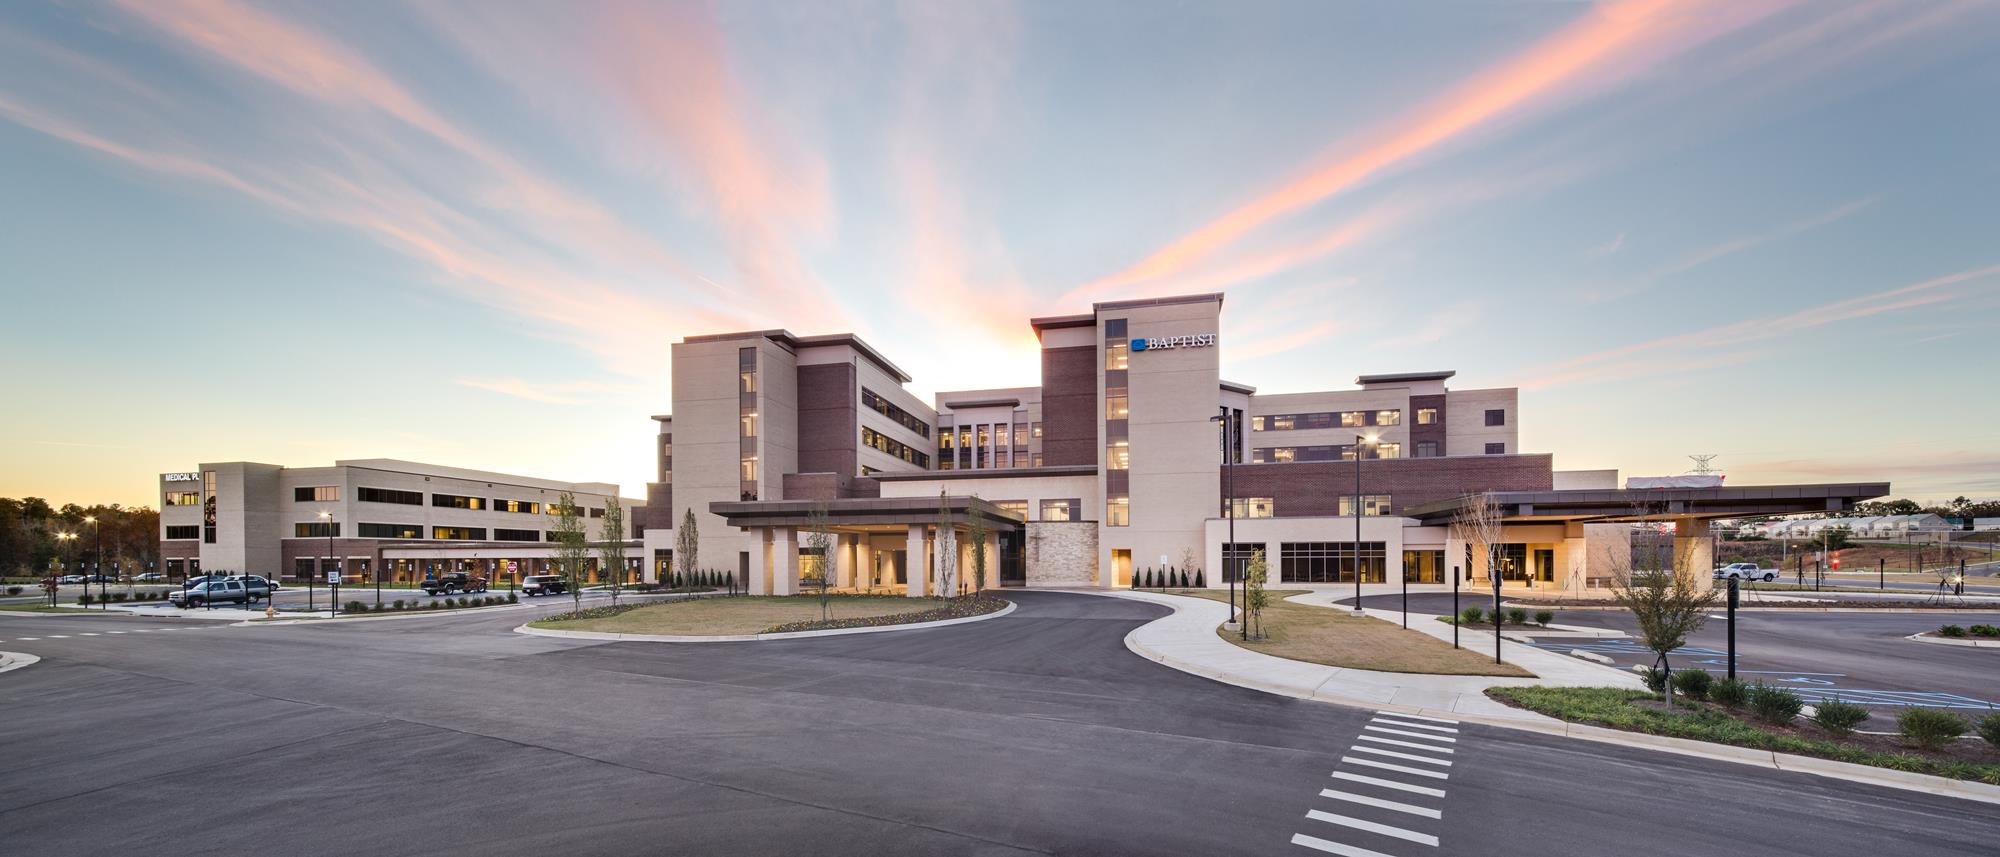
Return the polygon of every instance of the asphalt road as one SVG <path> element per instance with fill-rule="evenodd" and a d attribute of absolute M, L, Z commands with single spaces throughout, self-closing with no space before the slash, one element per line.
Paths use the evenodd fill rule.
<path fill-rule="evenodd" d="M 18 615 L 0 617 L 0 649 L 41 655 L 41 663 L 0 676 L 0 843 L 21 855 L 330 854 L 1315 854 L 1313 843 L 1336 843 L 1353 855 L 1685 855 L 1689 854 L 1938 855 L 1978 853 L 2000 839 L 2000 821 L 1987 805 L 1757 768 L 1467 725 L 1371 723 L 1372 712 L 1276 697 L 1191 677 L 1127 653 L 1121 638 L 1160 608 L 1085 594 L 1009 593 L 1021 606 L 1009 617 L 940 629 L 779 642 L 687 645 L 570 641 L 511 634 L 510 628 L 555 605 L 383 621 L 243 627 L 194 620 Z"/>
<path fill-rule="evenodd" d="M 1947 624 L 2000 624 L 2000 609 L 1945 613 L 1787 613 L 1741 610 L 1737 615 L 1738 678 L 1790 687 L 1812 701 L 1832 696 L 1869 706 L 1876 713 L 1867 728 L 1892 730 L 1894 713 L 1902 706 L 1916 704 L 1953 708 L 1967 714 L 1985 713 L 1990 705 L 2000 706 L 2000 662 L 1993 651 L 1916 643 L 1903 637 Z M 1675 668 L 1698 667 L 1720 674 L 1727 669 L 1727 622 L 1713 617 L 1672 657 Z M 1537 641 L 1558 652 L 1578 648 L 1609 656 L 1622 668 L 1654 662 L 1654 655 L 1631 641 L 1594 641 L 1568 637 L 1541 637 Z M 1621 611 L 1557 610 L 1554 623 L 1637 632 L 1630 614 Z M 1412 594 L 1411 609 L 1442 614 L 1452 612 L 1449 594 Z M 1369 596 L 1363 600 L 1372 608 L 1397 609 L 1399 596 Z M 1490 592 L 1480 601 L 1462 592 L 1461 605 L 1490 607 Z M 1710 616 L 1723 617 L 1727 612 L 1719 607 Z"/>

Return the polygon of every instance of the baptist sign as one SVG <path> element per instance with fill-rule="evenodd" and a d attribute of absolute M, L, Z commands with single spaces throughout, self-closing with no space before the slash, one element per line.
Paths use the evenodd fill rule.
<path fill-rule="evenodd" d="M 1217 334 L 1194 334 L 1164 337 L 1135 338 L 1130 341 L 1130 350 L 1134 352 L 1165 350 L 1183 348 L 1212 347 L 1216 345 Z"/>

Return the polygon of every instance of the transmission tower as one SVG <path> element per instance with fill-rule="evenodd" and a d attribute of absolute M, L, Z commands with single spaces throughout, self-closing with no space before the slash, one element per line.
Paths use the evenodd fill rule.
<path fill-rule="evenodd" d="M 1691 474 L 1706 475 L 1715 473 L 1716 469 L 1712 465 L 1713 460 L 1717 458 L 1720 454 L 1699 454 L 1687 456 L 1695 462 Z"/>

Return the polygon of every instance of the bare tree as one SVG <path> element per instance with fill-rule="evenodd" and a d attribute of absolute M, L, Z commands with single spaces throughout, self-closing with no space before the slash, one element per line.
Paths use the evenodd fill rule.
<path fill-rule="evenodd" d="M 804 554 L 816 558 L 816 568 L 811 578 L 816 585 L 822 610 L 822 620 L 829 619 L 828 585 L 837 537 L 830 527 L 830 511 L 825 500 L 814 503 L 808 514 L 807 525 L 801 544 Z"/>
<path fill-rule="evenodd" d="M 1496 562 L 1495 551 L 1503 533 L 1498 505 L 1489 491 L 1467 496 L 1449 524 L 1450 534 L 1466 546 L 1471 557 L 1484 557 L 1489 581 L 1493 591 L 1492 614 L 1494 618 L 1495 662 L 1501 663 L 1501 574 Z"/>
<path fill-rule="evenodd" d="M 955 530 L 952 522 L 947 497 L 941 488 L 939 515 L 935 548 L 935 582 L 939 596 L 948 597 L 956 592 L 957 582 L 957 551 Z"/>
<path fill-rule="evenodd" d="M 686 509 L 679 529 L 676 535 L 675 566 L 682 581 L 691 587 L 697 568 L 699 541 L 698 527 L 693 507 Z"/>
<path fill-rule="evenodd" d="M 612 606 L 616 606 L 622 589 L 624 578 L 628 571 L 626 562 L 624 541 L 626 536 L 625 516 L 618 498 L 614 495 L 607 497 L 605 513 L 600 531 L 599 560 L 610 582 Z"/>
<path fill-rule="evenodd" d="M 1667 701 L 1671 705 L 1672 691 L 1670 653 L 1686 644 L 1687 639 L 1703 625 L 1721 590 L 1703 588 L 1698 574 L 1713 572 L 1693 567 L 1696 554 L 1694 539 L 1681 539 L 1682 544 L 1674 551 L 1670 568 L 1634 568 L 1629 551 L 1609 551 L 1608 562 L 1612 572 L 1611 585 L 1615 600 L 1633 614 L 1641 644 L 1656 654 L 1656 664 L 1661 671 Z"/>
<path fill-rule="evenodd" d="M 989 535 L 988 528 L 984 521 L 984 517 L 977 508 L 968 506 L 968 540 L 971 546 L 973 570 L 972 581 L 974 594 L 985 589 L 988 570 L 985 550 Z"/>
<path fill-rule="evenodd" d="M 553 532 L 556 546 L 553 559 L 573 598 L 574 612 L 580 612 L 581 591 L 586 580 L 586 569 L 592 554 L 582 516 L 571 492 L 562 492 L 557 505 L 557 518 Z"/>
<path fill-rule="evenodd" d="M 1262 639 L 1261 612 L 1268 604 L 1268 596 L 1265 586 L 1268 576 L 1268 567 L 1263 548 L 1254 551 L 1245 570 L 1244 618 L 1246 635 L 1254 639 Z"/>
<path fill-rule="evenodd" d="M 1184 546 L 1180 556 L 1180 566 L 1182 577 L 1191 585 L 1196 561 L 1192 546 Z"/>

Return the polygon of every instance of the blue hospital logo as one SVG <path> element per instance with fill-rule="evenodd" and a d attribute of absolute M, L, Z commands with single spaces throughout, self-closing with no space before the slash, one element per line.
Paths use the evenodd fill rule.
<path fill-rule="evenodd" d="M 1135 338 L 1130 341 L 1130 347 L 1131 351 L 1143 351 L 1147 349 L 1147 340 L 1143 338 Z"/>
<path fill-rule="evenodd" d="M 1216 342 L 1216 334 L 1196 334 L 1146 338 L 1134 338 L 1129 340 L 1129 347 L 1131 352 L 1153 351 L 1195 347 L 1213 347 Z"/>

